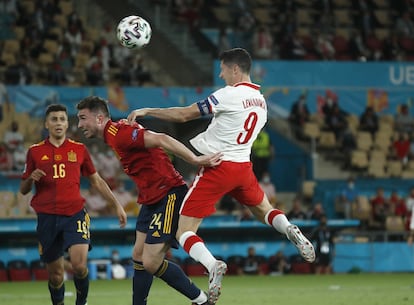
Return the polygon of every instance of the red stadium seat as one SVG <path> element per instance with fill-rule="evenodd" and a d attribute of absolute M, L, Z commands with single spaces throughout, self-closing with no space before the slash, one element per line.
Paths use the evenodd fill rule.
<path fill-rule="evenodd" d="M 31 281 L 32 279 L 30 269 L 27 262 L 23 260 L 11 260 L 7 265 L 8 273 L 10 281 Z"/>
<path fill-rule="evenodd" d="M 292 255 L 291 257 L 290 255 L 291 273 L 298 274 L 308 274 L 313 273 L 313 268 L 312 264 L 305 261 L 303 259 L 300 255 Z"/>
<path fill-rule="evenodd" d="M 366 44 L 369 49 L 373 51 L 378 51 L 382 50 L 383 46 L 383 42 L 375 36 L 373 35 L 369 35 L 366 40 Z"/>
<path fill-rule="evenodd" d="M 44 280 L 48 280 L 49 276 L 48 277 L 48 272 L 46 268 L 46 264 L 40 260 L 35 260 L 31 262 L 31 270 L 34 280 L 38 280 L 39 281 Z"/>
<path fill-rule="evenodd" d="M 204 276 L 208 273 L 207 272 L 203 265 L 197 262 L 191 258 L 186 258 L 184 261 L 184 269 L 185 273 L 189 276 Z"/>
<path fill-rule="evenodd" d="M 238 274 L 240 269 L 242 266 L 244 259 L 245 258 L 241 255 L 231 255 L 233 256 L 229 256 L 226 262 L 227 264 L 228 269 L 226 274 L 231 275 L 236 275 Z"/>
<path fill-rule="evenodd" d="M 268 260 L 265 256 L 261 255 L 257 255 L 258 258 L 260 263 L 259 264 L 259 272 L 262 274 L 267 274 L 269 273 L 269 269 Z"/>
<path fill-rule="evenodd" d="M 348 40 L 345 38 L 341 36 L 335 36 L 333 39 L 333 45 L 337 54 L 345 54 L 349 52 L 349 47 Z"/>
<path fill-rule="evenodd" d="M 399 41 L 401 46 L 405 51 L 410 52 L 414 52 L 414 39 L 406 37 L 401 37 Z"/>
<path fill-rule="evenodd" d="M 1 281 L 5 282 L 3 281 L 7 281 L 9 280 L 8 277 L 7 270 L 5 266 L 4 262 L 0 261 L 0 283 Z"/>

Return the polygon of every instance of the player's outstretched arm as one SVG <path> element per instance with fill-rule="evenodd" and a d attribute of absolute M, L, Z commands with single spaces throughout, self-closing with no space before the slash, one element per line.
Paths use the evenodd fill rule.
<path fill-rule="evenodd" d="M 127 216 L 122 206 L 113 194 L 108 185 L 98 173 L 96 173 L 88 177 L 90 181 L 92 187 L 96 188 L 103 196 L 107 201 L 112 203 L 115 206 L 117 214 L 119 221 L 120 227 L 123 228 L 126 226 L 127 220 Z"/>
<path fill-rule="evenodd" d="M 192 105 L 184 107 L 157 108 L 143 108 L 134 110 L 129 114 L 127 118 L 129 122 L 134 122 L 138 118 L 147 116 L 151 116 L 162 120 L 174 122 L 186 122 L 200 117 L 201 115 L 197 103 L 192 104 Z"/>
<path fill-rule="evenodd" d="M 202 166 L 210 167 L 219 165 L 221 163 L 223 154 L 220 152 L 214 154 L 197 156 L 189 149 L 183 144 L 177 140 L 170 136 L 162 133 L 158 133 L 146 130 L 144 136 L 144 141 L 147 148 L 157 147 L 161 147 L 179 157 L 185 161 L 191 164 Z"/>

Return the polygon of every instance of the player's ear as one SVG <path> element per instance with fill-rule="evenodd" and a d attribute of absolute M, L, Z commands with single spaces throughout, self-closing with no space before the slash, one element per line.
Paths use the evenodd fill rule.
<path fill-rule="evenodd" d="M 96 118 L 98 123 L 98 124 L 102 124 L 104 120 L 104 118 L 102 114 L 97 114 Z"/>

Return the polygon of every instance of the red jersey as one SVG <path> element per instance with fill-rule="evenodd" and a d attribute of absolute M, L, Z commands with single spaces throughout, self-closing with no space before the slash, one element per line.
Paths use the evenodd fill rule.
<path fill-rule="evenodd" d="M 146 205 L 155 203 L 165 196 L 171 188 L 185 184 L 183 178 L 175 169 L 165 151 L 161 148 L 145 148 L 144 139 L 144 127 L 136 123 L 130 125 L 122 121 L 116 122 L 109 121 L 105 127 L 104 134 L 104 140 L 114 151 L 117 155 L 123 167 L 124 172 L 133 179 L 138 189 L 138 203 Z"/>
<path fill-rule="evenodd" d="M 26 164 L 22 179 L 27 179 L 35 169 L 41 169 L 47 174 L 34 184 L 36 192 L 31 201 L 31 205 L 37 213 L 44 213 L 70 216 L 80 211 L 84 206 L 85 199 L 81 196 L 80 189 L 80 183 L 81 175 L 86 176 L 90 176 L 96 172 L 89 153 L 85 145 L 68 139 L 59 147 L 56 147 L 47 139 L 39 143 L 32 145 L 27 152 Z"/>

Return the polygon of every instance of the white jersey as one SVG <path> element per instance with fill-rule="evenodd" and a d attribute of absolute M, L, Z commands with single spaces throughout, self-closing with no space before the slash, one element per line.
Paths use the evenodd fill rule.
<path fill-rule="evenodd" d="M 265 99 L 259 90 L 261 86 L 251 83 L 243 82 L 217 90 L 205 100 L 197 103 L 202 114 L 213 114 L 214 116 L 211 122 L 206 130 L 189 141 L 193 147 L 203 154 L 209 154 L 219 152 L 223 152 L 223 161 L 246 162 L 250 161 L 250 157 L 252 145 L 261 129 L 263 128 L 267 120 L 267 107 Z"/>

